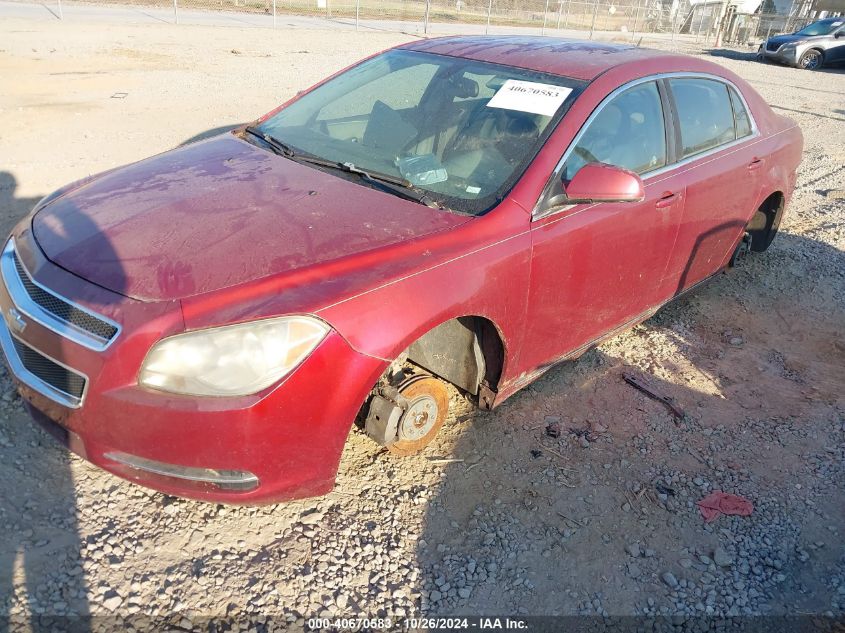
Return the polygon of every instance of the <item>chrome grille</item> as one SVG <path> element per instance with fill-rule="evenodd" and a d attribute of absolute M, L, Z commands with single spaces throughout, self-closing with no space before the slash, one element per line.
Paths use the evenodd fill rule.
<path fill-rule="evenodd" d="M 0 270 L 4 284 L 14 305 L 19 312 L 45 327 L 80 345 L 96 351 L 101 351 L 107 348 L 120 333 L 120 326 L 106 317 L 99 315 L 43 286 L 32 278 L 16 251 L 14 239 L 10 239 L 0 256 Z"/>
<path fill-rule="evenodd" d="M 85 377 L 61 365 L 34 349 L 15 337 L 11 337 L 14 348 L 24 368 L 31 374 L 54 389 L 69 397 L 73 401 L 80 403 L 85 391 L 86 381 Z"/>
<path fill-rule="evenodd" d="M 30 298 L 44 309 L 60 319 L 107 341 L 111 340 L 118 333 L 118 328 L 82 310 L 35 284 L 23 266 L 16 252 L 13 252 L 14 264 L 20 280 Z"/>

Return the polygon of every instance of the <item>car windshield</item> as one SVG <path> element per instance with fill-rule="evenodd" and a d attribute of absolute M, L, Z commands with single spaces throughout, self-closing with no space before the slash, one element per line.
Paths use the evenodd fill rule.
<path fill-rule="evenodd" d="M 823 20 L 811 24 L 796 32 L 796 35 L 809 36 L 814 36 L 829 35 L 845 23 L 843 20 Z"/>
<path fill-rule="evenodd" d="M 331 79 L 260 123 L 257 131 L 280 142 L 296 155 L 354 166 L 359 177 L 361 169 L 377 178 L 379 174 L 408 185 L 441 205 L 462 213 L 480 214 L 495 204 L 514 184 L 585 84 L 577 80 L 522 69 L 433 54 L 394 50 L 372 58 Z M 356 173 L 346 173 L 340 176 L 355 179 Z M 358 178 L 365 185 L 373 180 Z"/>

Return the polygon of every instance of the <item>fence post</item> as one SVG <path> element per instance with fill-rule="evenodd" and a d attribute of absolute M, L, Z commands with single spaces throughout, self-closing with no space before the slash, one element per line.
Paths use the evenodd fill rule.
<path fill-rule="evenodd" d="M 571 10 L 571 6 L 572 0 L 567 0 L 567 11 L 565 15 L 565 17 L 563 29 L 566 30 L 568 26 L 569 17 Z"/>
<path fill-rule="evenodd" d="M 490 25 L 492 8 L 492 1 L 494 0 L 489 0 L 488 5 L 487 17 L 485 29 L 485 34 L 488 34 Z"/>
<path fill-rule="evenodd" d="M 541 35 L 545 35 L 546 26 L 549 3 L 549 0 L 546 0 L 544 10 L 543 23 L 541 31 Z"/>
<path fill-rule="evenodd" d="M 276 4 L 276 0 L 273 0 L 273 6 L 272 4 L 273 14 L 273 28 L 276 28 L 277 18 Z"/>
<path fill-rule="evenodd" d="M 360 7 L 360 0 L 356 0 L 356 8 L 355 21 L 356 31 L 360 30 L 359 29 Z"/>
<path fill-rule="evenodd" d="M 793 19 L 795 10 L 795 0 L 792 0 L 789 10 L 787 16 L 788 14 L 787 26 L 789 26 L 789 22 Z M 787 32 L 792 32 L 788 30 Z"/>
<path fill-rule="evenodd" d="M 719 48 L 722 43 L 722 34 L 724 27 L 725 29 L 728 13 L 728 2 L 722 4 L 722 7 L 717 18 L 716 36 L 714 42 L 714 47 Z"/>
<path fill-rule="evenodd" d="M 58 0 L 58 7 L 59 19 L 63 21 L 63 15 L 62 0 Z"/>
<path fill-rule="evenodd" d="M 702 28 L 703 27 L 704 17 L 704 10 L 706 7 L 706 5 L 701 5 L 700 17 L 699 22 L 698 29 L 696 35 L 696 41 L 698 41 L 700 37 Z"/>
<path fill-rule="evenodd" d="M 637 25 L 638 23 L 641 5 L 640 0 L 638 0 L 636 8 L 635 16 L 635 20 L 633 25 L 632 36 L 632 42 L 636 37 Z"/>
<path fill-rule="evenodd" d="M 591 24 L 590 30 L 589 39 L 592 39 L 594 31 L 596 21 L 598 5 L 598 0 L 594 0 L 594 7 Z"/>
<path fill-rule="evenodd" d="M 424 33 L 427 35 L 429 27 L 429 20 L 430 4 L 431 0 L 425 0 L 424 23 Z"/>
<path fill-rule="evenodd" d="M 174 16 L 175 24 L 179 24 L 178 15 L 178 3 L 177 5 L 178 0 L 173 0 Z"/>

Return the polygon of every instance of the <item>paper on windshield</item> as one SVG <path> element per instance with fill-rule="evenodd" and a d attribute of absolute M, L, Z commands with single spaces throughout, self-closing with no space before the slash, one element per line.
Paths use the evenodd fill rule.
<path fill-rule="evenodd" d="M 572 91 L 572 89 L 548 84 L 515 80 L 507 80 L 489 101 L 487 107 L 500 108 L 548 116 L 552 116 Z"/>

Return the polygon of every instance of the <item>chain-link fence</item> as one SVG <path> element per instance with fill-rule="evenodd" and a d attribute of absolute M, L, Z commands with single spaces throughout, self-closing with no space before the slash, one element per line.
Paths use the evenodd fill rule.
<path fill-rule="evenodd" d="M 725 43 L 741 45 L 755 43 L 778 34 L 796 32 L 814 20 L 810 18 L 769 14 L 745 14 L 735 13 L 727 16 L 723 30 Z"/>
<path fill-rule="evenodd" d="M 178 23 L 180 11 L 196 11 L 249 14 L 267 17 L 267 26 L 276 26 L 279 16 L 296 16 L 378 26 L 402 31 L 402 24 L 415 23 L 423 33 L 461 30 L 475 32 L 500 32 L 504 30 L 529 27 L 541 34 L 552 34 L 568 31 L 579 31 L 591 38 L 596 32 L 633 41 L 646 35 L 659 35 L 665 38 L 700 41 L 712 38 L 712 43 L 750 44 L 780 33 L 793 32 L 815 19 L 808 10 L 791 11 L 792 15 L 769 13 L 739 13 L 729 0 L 625 0 L 621 3 L 613 0 L 72 0 L 73 4 L 102 4 L 165 9 L 171 12 L 172 20 Z M 57 3 L 57 16 L 62 16 L 62 0 L 51 0 Z"/>

